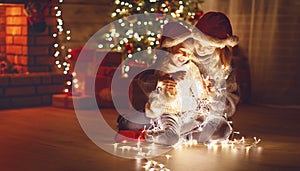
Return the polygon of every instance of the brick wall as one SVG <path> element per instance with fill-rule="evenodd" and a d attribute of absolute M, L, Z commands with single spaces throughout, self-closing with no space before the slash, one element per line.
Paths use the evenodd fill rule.
<path fill-rule="evenodd" d="M 53 45 L 55 40 L 52 36 L 56 28 L 56 22 L 53 7 L 49 6 L 45 17 L 47 26 L 45 32 L 36 32 L 33 28 L 27 21 L 27 19 L 24 13 L 24 5 L 25 1 L 20 0 L 16 1 L 11 0 L 5 1 L 0 0 L 0 3 L 11 3 L 9 4 L 1 5 L 0 7 L 6 6 L 5 10 L 0 10 L 1 15 L 0 20 L 1 24 L 0 31 L 4 31 L 0 39 L 1 46 L 6 48 L 0 48 L 0 55 L 5 55 L 10 62 L 23 68 L 24 73 L 16 74 L 0 74 L 0 109 L 14 108 L 47 105 L 51 105 L 52 101 L 52 95 L 63 92 L 65 87 L 66 81 L 72 79 L 64 74 L 55 72 L 55 67 L 53 53 Z M 6 18 L 2 17 L 5 13 Z"/>
<path fill-rule="evenodd" d="M 47 105 L 51 105 L 53 93 L 54 94 L 62 93 L 65 87 L 65 83 L 68 78 L 64 75 L 57 73 L 46 73 L 38 72 L 40 73 L 22 74 L 12 74 L 0 77 L 0 109 L 13 108 L 25 107 Z"/>
<path fill-rule="evenodd" d="M 43 33 L 39 33 L 33 30 L 33 29 L 30 25 L 28 28 L 28 68 L 29 72 L 48 72 L 53 71 L 55 70 L 54 65 L 55 67 L 53 55 L 54 51 L 53 45 L 56 40 L 52 37 L 53 34 L 56 28 L 56 19 L 53 11 L 54 11 L 52 7 L 47 8 L 46 22 L 47 26 L 45 31 Z"/>
<path fill-rule="evenodd" d="M 52 36 L 54 29 L 56 25 L 55 19 L 52 7 L 48 7 L 46 15 L 47 27 L 43 33 L 37 33 L 31 26 L 27 21 L 27 17 L 24 11 L 24 4 L 10 4 L 13 2 L 9 1 L 9 4 L 4 4 L 0 6 L 0 14 L 1 12 L 0 21 L 1 25 L 0 32 L 0 44 L 1 46 L 0 51 L 0 55 L 6 58 L 10 63 L 14 65 L 14 68 L 18 69 L 19 73 L 34 72 L 46 72 L 53 71 L 53 66 L 54 62 L 52 57 L 53 55 L 53 45 L 55 40 Z"/>
<path fill-rule="evenodd" d="M 10 4 L 8 5 L 3 5 L 0 7 L 3 12 L 3 14 L 1 17 L 4 22 L 5 29 L 3 29 L 1 33 L 5 40 L 3 45 L 1 46 L 5 47 L 4 55 L 2 56 L 6 57 L 11 64 L 15 65 L 15 67 L 19 72 L 23 73 L 28 72 L 28 56 L 27 35 L 28 35 L 27 20 L 25 15 L 23 11 L 24 9 L 24 5 L 20 4 L 13 4 L 15 5 Z"/>

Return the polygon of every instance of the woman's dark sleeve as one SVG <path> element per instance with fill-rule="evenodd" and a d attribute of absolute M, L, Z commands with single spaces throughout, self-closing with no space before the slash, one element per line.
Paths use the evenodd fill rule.
<path fill-rule="evenodd" d="M 156 89 L 156 85 L 158 80 L 158 76 L 155 74 L 155 70 L 145 70 L 136 76 L 133 80 L 131 84 L 131 103 L 134 108 L 139 111 L 144 112 L 145 108 L 145 104 L 148 102 L 149 96 L 149 95 L 152 91 Z"/>
<path fill-rule="evenodd" d="M 152 91 L 156 89 L 156 86 L 159 79 L 159 75 L 157 74 L 156 74 L 155 70 L 146 70 L 141 73 L 136 77 L 138 85 L 143 92 L 144 94 L 148 96 Z"/>
<path fill-rule="evenodd" d="M 225 112 L 226 112 L 228 117 L 232 117 L 235 113 L 236 111 L 236 107 L 240 99 L 239 87 L 236 80 L 236 75 L 235 71 L 234 71 L 230 73 L 230 74 L 226 80 L 226 103 Z"/>

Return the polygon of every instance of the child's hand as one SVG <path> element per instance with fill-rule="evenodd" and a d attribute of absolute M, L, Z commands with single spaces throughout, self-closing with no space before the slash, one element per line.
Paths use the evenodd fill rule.
<path fill-rule="evenodd" d="M 166 93 L 172 96 L 175 96 L 177 93 L 177 86 L 176 88 L 177 82 L 174 80 L 166 80 L 162 83 L 165 85 L 165 89 Z"/>
<path fill-rule="evenodd" d="M 173 96 L 177 94 L 177 81 L 175 81 L 172 77 L 171 79 L 168 75 L 168 77 L 161 77 L 163 78 L 159 79 L 159 83 L 163 86 L 161 87 L 164 87 L 166 93 Z"/>

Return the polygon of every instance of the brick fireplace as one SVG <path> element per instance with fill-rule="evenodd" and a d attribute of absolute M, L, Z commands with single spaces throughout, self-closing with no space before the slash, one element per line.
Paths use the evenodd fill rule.
<path fill-rule="evenodd" d="M 0 7 L 0 57 L 4 59 L 1 60 L 6 60 L 7 65 L 12 65 L 4 67 L 6 63 L 2 62 L 2 69 L 1 73 L 12 73 L 10 72 L 16 73 L 16 72 L 20 73 L 24 73 L 28 72 L 28 43 L 27 41 L 28 29 L 26 16 L 23 11 L 25 5 L 21 4 L 1 4 Z"/>
<path fill-rule="evenodd" d="M 62 93 L 65 86 L 66 76 L 61 73 L 55 72 L 53 56 L 53 45 L 56 40 L 52 36 L 53 33 L 56 26 L 56 19 L 52 9 L 49 5 L 45 19 L 47 28 L 42 32 L 35 31 L 29 23 L 25 11 L 25 0 L 0 0 L 0 109 L 47 105 L 52 104 L 51 97 L 52 95 L 58 93 Z"/>

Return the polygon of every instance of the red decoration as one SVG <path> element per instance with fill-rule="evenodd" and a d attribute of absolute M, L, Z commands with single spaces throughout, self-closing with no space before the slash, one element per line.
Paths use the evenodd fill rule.
<path fill-rule="evenodd" d="M 201 9 L 200 11 L 196 12 L 194 18 L 197 22 L 198 18 L 199 20 L 200 18 L 203 14 L 204 13 Z"/>
<path fill-rule="evenodd" d="M 39 32 L 43 32 L 45 31 L 47 26 L 45 21 L 45 17 L 47 13 L 47 6 L 48 8 L 51 3 L 51 0 L 38 0 L 40 1 L 34 0 L 28 0 L 26 4 L 25 5 L 26 12 L 28 17 L 27 16 L 28 21 L 33 28 L 34 31 Z"/>
<path fill-rule="evenodd" d="M 125 45 L 125 49 L 129 55 L 131 53 L 134 51 L 134 45 L 131 43 L 126 43 Z"/>
<path fill-rule="evenodd" d="M 165 3 L 167 7 L 169 6 L 169 2 L 167 0 Z"/>
<path fill-rule="evenodd" d="M 85 47 L 79 46 L 81 47 L 78 47 L 74 49 L 73 48 L 70 52 L 71 57 L 70 60 L 73 61 L 77 61 L 77 59 L 79 56 L 81 52 L 83 52 L 83 56 L 82 54 L 84 60 L 88 61 L 92 59 L 94 57 L 95 51 L 95 50 Z"/>
<path fill-rule="evenodd" d="M 120 130 L 119 133 L 115 136 L 115 140 L 116 142 L 129 141 L 131 140 L 136 141 L 141 141 L 141 142 L 145 141 L 145 131 L 143 128 L 139 130 Z"/>
<path fill-rule="evenodd" d="M 155 14 L 156 16 L 156 18 L 160 19 L 164 19 L 166 16 L 166 14 L 160 9 L 158 9 Z"/>
<path fill-rule="evenodd" d="M 83 47 L 78 47 L 76 48 L 71 50 L 70 52 L 71 58 L 69 58 L 70 60 L 75 61 L 76 61 L 79 56 L 80 53 Z"/>
<path fill-rule="evenodd" d="M 128 66 L 133 67 L 148 67 L 149 65 L 147 63 L 143 62 L 141 62 L 129 61 L 128 64 Z"/>

